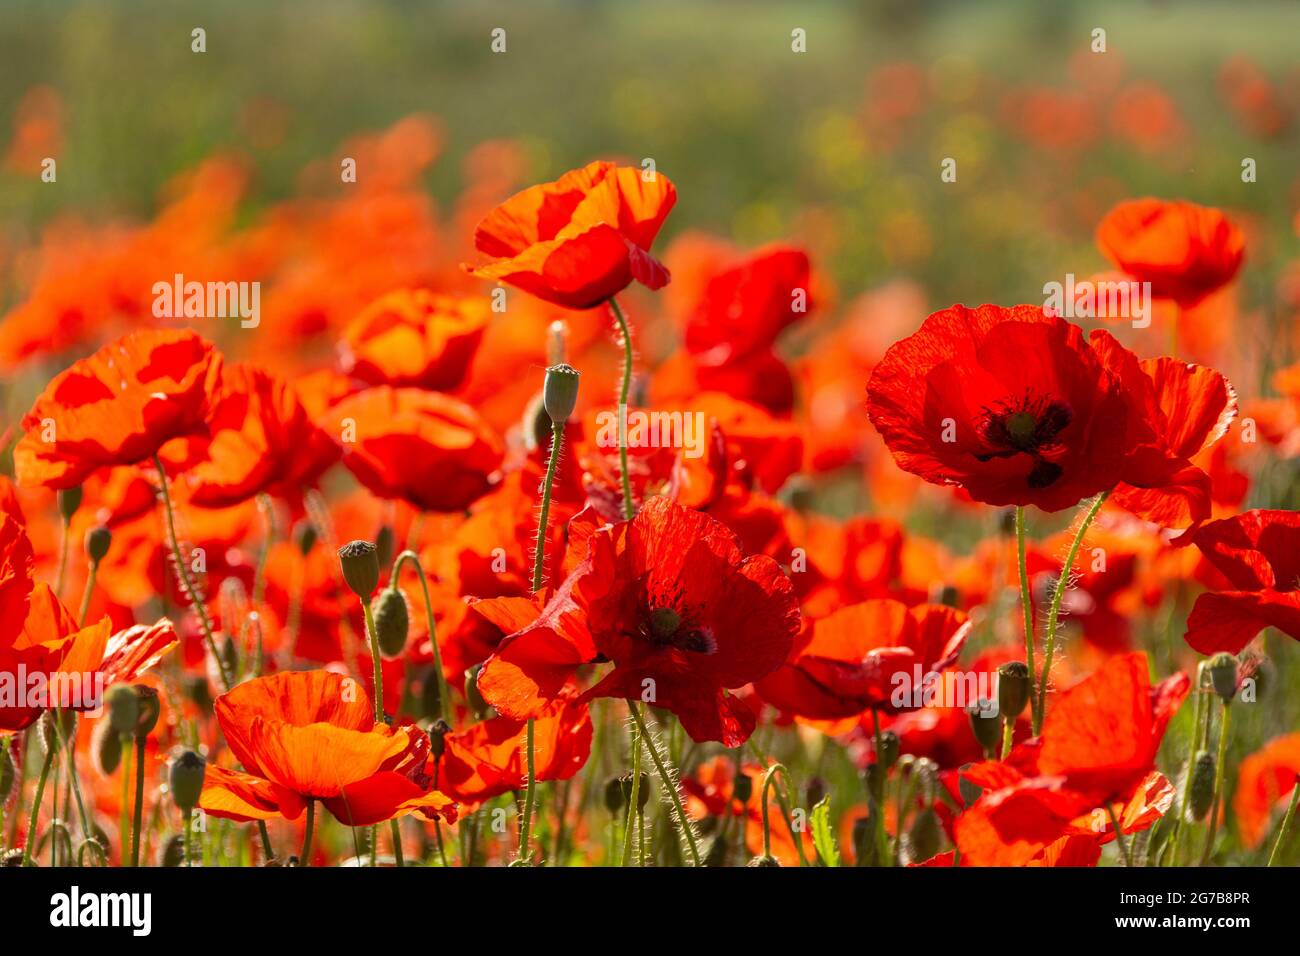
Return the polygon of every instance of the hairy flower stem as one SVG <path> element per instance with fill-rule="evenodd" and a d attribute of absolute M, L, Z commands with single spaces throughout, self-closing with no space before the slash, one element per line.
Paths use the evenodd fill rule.
<path fill-rule="evenodd" d="M 120 769 L 122 777 L 121 784 L 119 822 L 119 859 L 122 866 L 127 866 L 130 832 L 130 790 L 132 755 L 131 736 L 123 734 L 121 738 L 122 755 Z"/>
<path fill-rule="evenodd" d="M 529 845 L 531 832 L 531 823 L 535 807 L 537 785 L 535 771 L 535 720 L 529 719 L 526 724 L 526 749 L 527 783 L 525 801 L 519 831 L 518 859 L 526 863 L 531 862 L 531 850 Z"/>
<path fill-rule="evenodd" d="M 1193 738 L 1188 757 L 1187 766 L 1179 812 L 1174 824 L 1174 830 L 1165 849 L 1161 854 L 1162 866 L 1167 852 L 1170 865 L 1177 865 L 1178 845 L 1186 820 L 1186 816 L 1190 807 L 1192 779 L 1195 763 L 1201 740 L 1202 706 L 1203 694 L 1199 685 L 1201 676 L 1198 671 L 1198 685 L 1193 692 Z"/>
<path fill-rule="evenodd" d="M 779 770 L 785 778 L 788 789 L 789 785 L 789 772 L 783 764 L 775 763 L 766 772 L 762 783 L 761 810 L 763 838 L 763 857 L 771 857 L 771 837 L 769 815 L 769 792 L 774 783 L 776 774 Z"/>
<path fill-rule="evenodd" d="M 97 577 L 99 562 L 91 560 L 88 565 L 87 577 L 79 612 L 79 626 L 84 628 L 88 615 Z"/>
<path fill-rule="evenodd" d="M 135 756 L 136 760 L 135 775 L 135 790 L 132 833 L 132 867 L 138 867 L 139 863 L 143 809 L 145 766 L 145 757 L 146 735 L 138 734 L 135 739 Z"/>
<path fill-rule="evenodd" d="M 889 840 L 884 817 L 884 795 L 887 773 L 881 760 L 883 752 L 883 743 L 879 720 L 879 710 L 872 708 L 873 735 L 876 759 L 876 765 L 879 769 L 878 789 L 868 788 L 871 801 L 871 813 L 875 831 L 877 855 L 877 865 L 883 867 L 892 866 L 892 855 L 889 845 Z"/>
<path fill-rule="evenodd" d="M 65 582 L 69 551 L 70 525 L 70 517 L 62 517 L 61 528 L 55 594 L 62 599 Z"/>
<path fill-rule="evenodd" d="M 1125 867 L 1130 869 L 1135 863 L 1128 844 L 1124 837 L 1119 819 L 1116 816 L 1113 807 L 1107 801 L 1107 812 L 1110 818 L 1115 834 L 1118 848 Z"/>
<path fill-rule="evenodd" d="M 1231 708 L 1226 700 L 1222 706 L 1222 717 L 1219 730 L 1213 796 L 1211 804 L 1209 826 L 1205 842 L 1198 865 L 1205 866 L 1209 860 L 1217 834 L 1220 805 L 1223 795 L 1223 785 L 1225 773 L 1227 742 L 1229 733 Z"/>
<path fill-rule="evenodd" d="M 1088 529 L 1109 494 L 1108 490 L 1098 495 L 1086 512 L 1068 551 L 1055 587 L 1049 609 L 1046 628 L 1046 644 L 1043 665 L 1037 695 L 1037 709 L 1033 715 L 1033 732 L 1036 737 L 1040 732 L 1046 709 L 1046 691 L 1056 645 L 1058 616 L 1065 591 L 1068 586 L 1074 562 Z"/>
<path fill-rule="evenodd" d="M 677 783 L 666 764 L 657 744 L 649 735 L 638 704 L 630 699 L 629 704 L 639 737 L 644 739 L 662 786 L 670 796 L 680 829 L 694 866 L 700 866 L 701 860 L 692 826 L 686 815 Z"/>
<path fill-rule="evenodd" d="M 1287 811 L 1280 825 L 1276 840 L 1270 854 L 1267 866 L 1271 867 L 1276 864 L 1284 844 L 1296 812 L 1297 803 L 1300 798 L 1300 776 L 1297 776 Z"/>
<path fill-rule="evenodd" d="M 429 592 L 427 578 L 416 552 L 404 549 L 395 559 L 390 577 L 390 582 L 397 582 L 403 563 L 410 564 L 415 570 L 419 578 L 426 612 L 427 625 L 432 651 L 434 669 L 439 688 L 439 702 L 436 717 L 440 719 L 446 719 L 450 703 L 450 694 L 443 669 L 441 654 L 437 638 L 436 623 Z"/>
<path fill-rule="evenodd" d="M 640 724 L 634 724 L 630 731 L 632 754 L 632 760 L 630 793 L 627 805 L 626 824 L 624 831 L 621 861 L 621 866 L 626 867 L 630 865 L 637 808 L 639 804 L 641 765 L 641 738 L 638 728 Z M 637 705 L 635 701 L 628 699 L 629 711 L 635 712 Z"/>
<path fill-rule="evenodd" d="M 373 705 L 375 725 L 384 724 L 383 693 L 383 684 L 379 643 L 371 603 L 367 598 L 361 601 L 363 609 L 373 669 Z M 371 852 L 372 866 L 378 866 L 378 852 L 379 844 L 377 824 L 370 826 Z"/>
<path fill-rule="evenodd" d="M 1017 506 L 1015 513 L 1015 528 L 1016 532 L 1020 593 L 1024 624 L 1024 636 L 1027 668 L 1031 676 L 1030 687 L 1030 697 L 1031 713 L 1036 713 L 1036 706 L 1033 693 L 1032 676 L 1035 672 L 1035 640 L 1032 601 L 1030 593 L 1027 566 L 1026 539 L 1026 515 L 1024 506 Z"/>
<path fill-rule="evenodd" d="M 155 453 L 153 460 L 159 477 L 170 546 L 183 589 L 198 614 L 208 652 L 215 659 L 224 690 L 228 692 L 232 687 L 232 677 L 227 674 L 225 660 L 218 650 L 215 640 L 212 625 L 205 606 L 191 578 L 181 551 L 175 527 L 174 512 L 168 488 L 168 478 L 160 458 Z"/>
<path fill-rule="evenodd" d="M 56 748 L 51 745 L 47 750 L 42 764 L 36 790 L 31 809 L 28 829 L 23 851 L 22 866 L 33 866 L 32 857 L 35 844 L 39 813 L 47 780 L 53 761 Z"/>
<path fill-rule="evenodd" d="M 307 802 L 304 840 L 299 855 L 299 865 L 308 868 L 311 864 L 310 852 L 312 847 L 315 807 L 315 800 L 310 798 Z"/>
<path fill-rule="evenodd" d="M 623 512 L 625 519 L 630 520 L 635 516 L 636 508 L 632 493 L 628 462 L 627 429 L 627 411 L 633 367 L 633 350 L 629 326 L 621 309 L 616 300 L 611 296 L 609 303 L 618 324 L 623 345 L 624 357 L 620 388 L 618 412 L 619 424 L 618 434 L 621 478 L 623 499 Z"/>

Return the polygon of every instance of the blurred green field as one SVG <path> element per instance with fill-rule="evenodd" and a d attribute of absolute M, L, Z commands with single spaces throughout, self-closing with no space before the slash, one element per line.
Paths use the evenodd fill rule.
<path fill-rule="evenodd" d="M 1277 81 L 1295 83 L 1300 6 L 1293 2 L 1042 3 L 1029 0 L 984 3 L 600 2 L 253 2 L 8 0 L 0 10 L 0 130 L 28 88 L 47 83 L 63 97 L 65 137 L 57 190 L 7 171 L 0 176 L 0 226 L 20 242 L 61 209 L 147 218 L 160 183 L 217 150 L 234 148 L 251 154 L 257 167 L 256 198 L 286 197 L 303 165 L 359 131 L 378 129 L 414 111 L 434 113 L 445 123 L 446 151 L 429 176 L 429 188 L 443 201 L 457 193 L 461 156 L 484 139 L 512 138 L 528 146 L 536 178 L 547 178 L 598 155 L 649 156 L 677 182 L 682 196 L 665 236 L 699 226 L 752 244 L 801 232 L 847 295 L 899 274 L 920 280 L 935 302 L 1035 300 L 1046 276 L 1100 267 L 1088 216 L 1071 210 L 1071 196 L 1086 192 L 1088 209 L 1133 193 L 1175 194 L 1253 214 L 1277 240 L 1255 248 L 1245 282 L 1260 296 L 1279 259 L 1297 248 L 1289 223 L 1300 188 L 1297 135 L 1262 142 L 1244 130 L 1216 92 L 1216 73 L 1231 56 L 1246 56 Z M 1091 29 L 1107 30 L 1108 53 L 1094 56 L 1098 69 L 1120 66 L 1125 83 L 1152 81 L 1171 94 L 1187 130 L 1182 146 L 1151 156 L 1104 138 L 1082 150 L 1044 151 L 1011 134 L 998 112 L 1006 91 L 1026 87 L 1075 88 Z M 914 62 L 928 75 L 927 108 L 889 150 L 861 123 L 871 70 L 896 62 Z M 250 140 L 245 115 L 249 102 L 274 103 L 285 133 L 271 149 Z M 800 217 L 811 209 L 829 209 L 835 237 L 824 236 Z M 940 184 L 937 167 L 945 155 L 959 159 L 958 183 Z M 1259 183 L 1240 183 L 1242 156 L 1258 159 Z M 489 33 L 497 25 L 507 30 L 507 53 L 492 54 Z M 207 53 L 190 52 L 190 29 L 207 30 Z M 806 29 L 808 53 L 791 53 L 790 32 Z"/>

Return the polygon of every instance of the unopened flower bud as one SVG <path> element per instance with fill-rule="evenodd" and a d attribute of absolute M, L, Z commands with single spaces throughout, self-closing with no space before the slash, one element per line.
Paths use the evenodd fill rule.
<path fill-rule="evenodd" d="M 121 758 L 121 735 L 115 728 L 111 719 L 97 720 L 91 738 L 91 751 L 92 761 L 97 771 L 103 776 L 111 776 L 119 766 Z"/>
<path fill-rule="evenodd" d="M 997 745 L 1000 739 L 1001 731 L 1001 720 L 997 715 L 992 714 L 993 706 L 991 701 L 981 699 L 967 710 L 973 732 L 981 747 L 986 753 L 992 751 Z"/>
<path fill-rule="evenodd" d="M 186 749 L 173 756 L 169 770 L 169 782 L 172 798 L 182 813 L 189 813 L 197 806 L 202 790 L 206 769 L 206 762 L 202 756 L 193 750 Z"/>
<path fill-rule="evenodd" d="M 1207 666 L 1212 688 L 1225 704 L 1231 703 L 1237 692 L 1238 662 L 1235 656 L 1226 652 L 1219 652 L 1210 659 Z"/>
<path fill-rule="evenodd" d="M 159 694 L 155 689 L 146 685 L 133 685 L 139 704 L 139 712 L 135 730 L 136 736 L 145 737 L 153 731 L 159 719 L 161 710 Z"/>
<path fill-rule="evenodd" d="M 381 567 L 388 567 L 395 553 L 395 545 L 396 541 L 394 529 L 388 524 L 381 526 L 376 536 L 375 544 L 377 561 Z"/>
<path fill-rule="evenodd" d="M 820 777 L 814 776 L 809 778 L 805 788 L 807 806 L 814 807 L 821 802 L 827 794 L 826 782 Z"/>
<path fill-rule="evenodd" d="M 441 683 L 436 672 L 431 669 L 422 682 L 420 704 L 423 715 L 431 717 L 441 713 Z"/>
<path fill-rule="evenodd" d="M 1029 701 L 1032 680 L 1027 665 L 1021 661 L 1011 661 L 1003 664 L 998 668 L 998 708 L 1002 717 L 1008 720 L 1015 720 L 1023 711 Z"/>
<path fill-rule="evenodd" d="M 964 774 L 959 774 L 958 779 L 958 785 L 959 793 L 965 806 L 969 807 L 975 803 L 979 798 L 983 791 L 981 787 L 968 779 Z"/>
<path fill-rule="evenodd" d="M 390 586 L 381 591 L 374 613 L 374 621 L 377 639 L 382 655 L 388 658 L 396 658 L 402 653 L 406 645 L 409 632 L 409 610 L 405 595 L 401 590 Z"/>
<path fill-rule="evenodd" d="M 93 564 L 99 564 L 107 554 L 112 544 L 112 533 L 106 525 L 97 525 L 88 530 L 84 539 L 84 548 L 89 561 Z"/>
<path fill-rule="evenodd" d="M 202 711 L 206 714 L 212 713 L 214 702 L 211 693 L 211 687 L 206 677 L 200 674 L 188 675 L 183 682 L 184 695 L 190 700 Z"/>
<path fill-rule="evenodd" d="M 618 776 L 613 776 L 606 781 L 604 792 L 604 803 L 608 812 L 617 815 L 625 804 L 626 797 L 624 793 L 622 779 Z"/>
<path fill-rule="evenodd" d="M 733 798 L 743 804 L 747 803 L 752 796 L 754 787 L 753 779 L 749 774 L 742 772 L 737 775 L 733 782 Z"/>
<path fill-rule="evenodd" d="M 921 862 L 934 857 L 938 852 L 940 843 L 941 827 L 939 819 L 934 810 L 928 807 L 916 814 L 908 833 L 907 842 L 911 862 Z"/>
<path fill-rule="evenodd" d="M 563 363 L 550 366 L 546 372 L 543 394 L 544 407 L 552 422 L 558 424 L 566 422 L 573 413 L 576 406 L 579 388 L 580 373 L 568 364 Z"/>
<path fill-rule="evenodd" d="M 171 834 L 159 846 L 156 852 L 155 863 L 156 867 L 179 867 L 184 863 L 185 853 L 184 837 L 180 834 Z"/>
<path fill-rule="evenodd" d="M 11 794 L 16 776 L 16 769 L 9 748 L 4 748 L 0 753 L 0 804 L 5 803 Z"/>
<path fill-rule="evenodd" d="M 879 751 L 877 755 L 878 762 L 887 770 L 891 769 L 898 761 L 900 746 L 900 741 L 897 734 L 891 730 L 887 730 L 880 735 Z"/>
<path fill-rule="evenodd" d="M 481 719 L 487 714 L 489 706 L 479 691 L 477 684 L 478 676 L 482 668 L 482 664 L 477 664 L 465 670 L 465 693 L 469 708 L 476 718 Z"/>
<path fill-rule="evenodd" d="M 445 738 L 451 731 L 451 727 L 444 719 L 438 719 L 431 724 L 428 731 L 430 739 L 431 753 L 436 757 L 441 757 L 445 751 Z M 432 682 L 436 686 L 436 680 Z"/>
<path fill-rule="evenodd" d="M 81 505 L 83 498 L 83 490 L 81 486 L 58 490 L 57 501 L 60 514 L 65 522 L 70 521 Z"/>
<path fill-rule="evenodd" d="M 140 706 L 139 699 L 132 687 L 122 684 L 116 684 L 106 694 L 105 703 L 112 729 L 120 736 L 133 733 L 140 716 Z"/>
<path fill-rule="evenodd" d="M 369 601 L 378 585 L 380 576 L 380 566 L 377 547 L 369 541 L 354 540 L 340 548 L 337 553 L 340 560 L 342 573 L 346 583 L 353 593 L 363 601 Z"/>
<path fill-rule="evenodd" d="M 318 539 L 318 532 L 314 523 L 309 520 L 305 519 L 297 523 L 293 532 L 293 537 L 300 553 L 303 557 L 310 553 Z"/>
<path fill-rule="evenodd" d="M 639 774 L 640 778 L 637 793 L 637 810 L 643 810 L 648 800 L 650 787 L 648 774 L 644 771 Z M 629 771 L 618 777 L 623 791 L 624 804 L 630 804 L 633 780 L 633 773 Z"/>
<path fill-rule="evenodd" d="M 1188 810 L 1191 820 L 1200 821 L 1209 813 L 1214 797 L 1216 769 L 1216 761 L 1214 755 L 1204 749 L 1197 753 L 1189 770 L 1191 775 L 1189 793 Z"/>

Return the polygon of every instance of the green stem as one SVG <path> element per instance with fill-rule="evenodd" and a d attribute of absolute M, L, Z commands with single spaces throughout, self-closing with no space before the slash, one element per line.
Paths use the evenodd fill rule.
<path fill-rule="evenodd" d="M 145 770 L 145 753 L 146 737 L 142 735 L 137 735 L 135 743 L 135 756 L 136 760 L 135 775 L 135 793 L 132 835 L 132 867 L 138 867 L 140 848 L 143 811 L 144 784 Z"/>
<path fill-rule="evenodd" d="M 1020 594 L 1024 625 L 1024 637 L 1027 667 L 1030 675 L 1030 694 L 1031 714 L 1036 713 L 1033 695 L 1032 676 L 1035 672 L 1035 639 L 1032 602 L 1030 592 L 1027 565 L 1026 532 L 1026 514 L 1024 506 L 1017 506 L 1015 513 Z"/>
<path fill-rule="evenodd" d="M 377 725 L 384 722 L 382 668 L 381 670 L 381 656 L 371 604 L 369 600 L 362 600 L 362 604 L 373 668 L 373 700 L 374 720 Z"/>
<path fill-rule="evenodd" d="M 1133 858 L 1130 853 L 1128 845 L 1124 837 L 1120 823 L 1115 814 L 1112 806 L 1107 801 L 1107 811 L 1113 826 L 1118 846 L 1126 867 L 1131 869 L 1135 864 Z"/>
<path fill-rule="evenodd" d="M 1003 725 L 1003 734 L 1000 757 L 1002 761 L 1006 760 L 1012 748 L 1014 734 L 1015 718 L 1004 718 Z"/>
<path fill-rule="evenodd" d="M 315 799 L 307 799 L 304 841 L 299 854 L 299 866 L 308 867 L 312 864 L 310 854 L 312 845 L 315 809 Z"/>
<path fill-rule="evenodd" d="M 96 581 L 99 561 L 90 561 L 88 567 L 87 577 L 79 612 L 79 626 L 84 628 L 87 619 Z"/>
<path fill-rule="evenodd" d="M 437 717 L 445 720 L 450 708 L 449 688 L 445 678 L 436 630 L 436 622 L 432 606 L 426 575 L 416 553 L 410 550 L 404 550 L 395 560 L 389 582 L 396 582 L 403 563 L 408 563 L 413 566 L 419 578 L 426 611 L 427 627 L 432 649 L 434 671 L 439 685 L 439 703 Z"/>
<path fill-rule="evenodd" d="M 544 562 L 550 509 L 554 479 L 562 447 L 565 422 L 553 422 L 552 427 L 552 443 L 543 486 L 539 518 L 537 542 L 535 549 L 532 589 L 535 594 L 541 590 L 544 576 Z"/>
<path fill-rule="evenodd" d="M 1225 700 L 1222 706 L 1222 717 L 1217 748 L 1217 756 L 1211 814 L 1208 830 L 1199 865 L 1204 866 L 1209 860 L 1217 833 L 1220 804 L 1223 793 L 1223 784 L 1225 773 L 1227 742 L 1229 733 L 1231 708 Z"/>
<path fill-rule="evenodd" d="M 1068 551 L 1053 593 L 1047 620 L 1047 633 L 1043 667 L 1037 694 L 1037 709 L 1034 721 L 1034 735 L 1039 735 L 1046 710 L 1046 690 L 1056 644 L 1056 626 L 1064 593 L 1068 585 L 1074 562 L 1087 531 L 1109 494 L 1108 490 L 1098 495 L 1086 512 Z"/>
<path fill-rule="evenodd" d="M 877 847 L 878 866 L 885 867 L 892 865 L 892 854 L 889 847 L 889 841 L 884 818 L 884 792 L 887 772 L 881 760 L 883 752 L 883 743 L 879 720 L 879 711 L 873 707 L 872 712 L 876 765 L 879 769 L 878 791 L 871 788 L 872 810 Z"/>
<path fill-rule="evenodd" d="M 624 351 L 623 367 L 620 387 L 618 412 L 619 420 L 619 447 L 620 465 L 623 499 L 623 511 L 625 519 L 630 520 L 634 517 L 636 510 L 632 492 L 628 462 L 627 429 L 627 410 L 633 367 L 633 351 L 629 326 L 621 308 L 612 296 L 609 302 L 619 327 Z"/>
<path fill-rule="evenodd" d="M 35 844 L 39 813 L 44 791 L 55 753 L 55 747 L 51 746 L 47 748 L 38 780 L 36 791 L 31 809 L 28 830 L 23 852 L 22 862 L 23 866 L 32 865 L 32 855 Z"/>
<path fill-rule="evenodd" d="M 641 768 L 641 736 L 637 725 L 634 725 L 631 732 L 632 758 L 630 798 L 628 802 L 621 860 L 621 866 L 626 867 L 630 865 L 637 806 L 639 802 L 639 796 Z M 634 701 L 628 700 L 629 708 L 634 710 L 636 706 Z"/>
<path fill-rule="evenodd" d="M 518 856 L 521 861 L 529 861 L 531 856 L 529 844 L 532 818 L 536 801 L 535 752 L 535 721 L 530 718 L 526 725 L 526 744 L 527 786 L 523 814 L 520 826 Z"/>
<path fill-rule="evenodd" d="M 1276 864 L 1283 846 L 1296 811 L 1298 799 L 1300 799 L 1300 777 L 1298 777 L 1293 787 L 1288 809 L 1281 823 L 1276 841 L 1270 854 L 1267 866 L 1271 867 Z"/>
<path fill-rule="evenodd" d="M 160 458 L 155 453 L 153 460 L 159 476 L 170 546 L 180 579 L 187 596 L 198 613 L 207 649 L 216 661 L 224 689 L 228 692 L 232 687 L 232 678 L 227 674 L 225 662 L 216 645 L 212 626 L 205 606 L 191 578 L 181 551 L 175 527 L 174 512 L 168 488 L 168 479 Z"/>
<path fill-rule="evenodd" d="M 401 838 L 400 826 L 398 818 L 393 818 L 390 822 L 390 835 L 393 846 L 395 866 L 400 869 L 405 867 L 404 854 Z"/>
<path fill-rule="evenodd" d="M 679 789 L 667 769 L 655 743 L 649 736 L 638 704 L 630 699 L 629 704 L 634 721 L 637 727 L 638 736 L 645 739 L 647 749 L 650 754 L 663 787 L 670 795 L 677 820 L 685 839 L 694 866 L 700 866 L 701 860 L 693 831 L 684 809 Z"/>
<path fill-rule="evenodd" d="M 771 842 L 769 812 L 769 790 L 774 782 L 775 774 L 779 771 L 785 776 L 787 785 L 789 787 L 789 773 L 785 766 L 779 763 L 775 763 L 766 771 L 762 786 L 761 811 L 763 834 L 763 855 L 771 858 Z"/>
<path fill-rule="evenodd" d="M 182 815 L 183 817 L 183 841 L 185 864 L 187 868 L 192 867 L 193 858 L 192 847 L 192 810 L 185 810 Z"/>
<path fill-rule="evenodd" d="M 55 594 L 62 599 L 63 591 L 65 584 L 69 550 L 70 519 L 65 517 L 62 520 Z"/>
<path fill-rule="evenodd" d="M 132 755 L 131 737 L 122 734 L 121 743 L 122 755 L 120 769 L 122 776 L 120 791 L 119 832 L 119 854 L 121 866 L 128 866 L 128 853 L 130 837 L 130 790 Z"/>

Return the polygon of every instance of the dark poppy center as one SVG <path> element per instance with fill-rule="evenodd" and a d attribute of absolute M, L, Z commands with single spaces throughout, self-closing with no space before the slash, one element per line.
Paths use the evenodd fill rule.
<path fill-rule="evenodd" d="M 651 636 L 658 642 L 670 642 L 673 636 L 679 628 L 681 623 L 681 617 L 674 609 L 665 607 L 652 609 L 649 618 Z"/>
<path fill-rule="evenodd" d="M 706 654 L 711 653 L 717 648 L 708 629 L 694 626 L 683 618 L 682 614 L 672 607 L 659 606 L 651 608 L 641 628 L 641 636 L 657 647 L 662 648 L 675 648 L 680 650 Z"/>
<path fill-rule="evenodd" d="M 977 427 L 979 435 L 990 451 L 976 457 L 982 461 L 1024 453 L 1035 457 L 1035 464 L 1026 480 L 1031 487 L 1040 488 L 1049 486 L 1059 478 L 1062 472 L 1061 466 L 1043 458 L 1043 451 L 1056 443 L 1074 417 L 1067 403 L 1053 397 L 1027 395 L 1018 400 L 983 410 L 983 415 Z"/>

